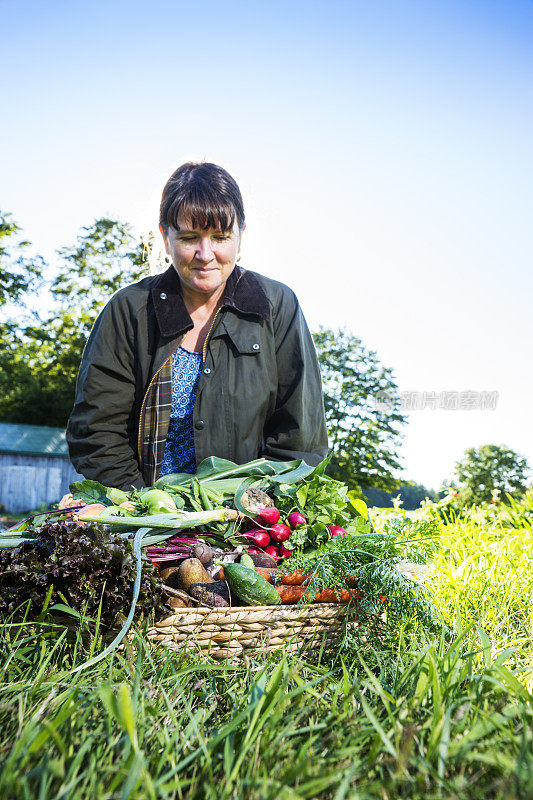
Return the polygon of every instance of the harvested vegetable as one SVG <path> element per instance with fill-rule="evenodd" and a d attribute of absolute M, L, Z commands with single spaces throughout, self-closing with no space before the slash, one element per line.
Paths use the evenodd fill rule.
<path fill-rule="evenodd" d="M 146 492 L 143 492 L 140 498 L 140 502 L 147 510 L 149 514 L 175 513 L 178 510 L 174 501 L 170 495 L 164 490 L 153 488 Z"/>
<path fill-rule="evenodd" d="M 203 565 L 209 564 L 213 559 L 213 551 L 211 547 L 206 543 L 200 542 L 191 549 L 191 556 L 198 559 Z"/>
<path fill-rule="evenodd" d="M 181 563 L 178 569 L 176 581 L 179 588 L 188 591 L 192 583 L 213 583 L 214 580 L 205 569 L 203 564 L 197 558 L 188 558 Z"/>
<path fill-rule="evenodd" d="M 120 525 L 126 527 L 176 529 L 197 527 L 220 521 L 236 520 L 239 516 L 236 510 L 224 508 L 211 511 L 190 512 L 179 510 L 174 513 L 170 513 L 125 517 L 121 519 L 114 515 L 113 508 L 106 507 L 100 514 L 94 515 L 84 514 L 84 520 Z"/>
<path fill-rule="evenodd" d="M 281 604 L 294 604 L 299 602 L 306 593 L 305 587 L 301 586 L 289 586 L 281 585 L 275 587 L 275 590 L 278 595 Z"/>
<path fill-rule="evenodd" d="M 304 585 L 305 581 L 311 578 L 311 573 L 306 573 L 301 569 L 297 569 L 292 572 L 287 574 L 282 574 L 280 580 L 283 585 L 296 586 Z M 354 575 L 347 579 L 348 586 L 355 586 L 358 577 Z"/>
<path fill-rule="evenodd" d="M 299 512 L 295 511 L 288 514 L 288 522 L 290 526 L 293 530 L 299 526 L 307 524 L 306 518 Z"/>
<path fill-rule="evenodd" d="M 225 580 L 222 580 L 209 583 L 193 583 L 189 588 L 190 595 L 197 600 L 207 605 L 214 607 L 228 607 L 230 604 L 230 597 L 228 585 Z"/>
<path fill-rule="evenodd" d="M 290 549 L 285 546 L 283 542 L 279 546 L 279 554 L 282 559 L 290 558 L 293 554 L 293 549 Z"/>
<path fill-rule="evenodd" d="M 254 529 L 246 533 L 246 537 L 250 539 L 258 548 L 266 548 L 270 543 L 270 535 L 265 531 L 258 529 Z"/>
<path fill-rule="evenodd" d="M 276 570 L 259 567 L 254 567 L 254 571 L 260 575 L 269 583 L 274 584 L 276 581 Z M 222 566 L 214 577 L 217 580 L 225 580 L 224 568 Z"/>
<path fill-rule="evenodd" d="M 336 536 L 341 535 L 343 536 L 348 535 L 347 531 L 343 528 L 339 526 L 335 525 L 330 525 L 326 526 L 328 527 L 330 534 L 332 538 Z"/>
<path fill-rule="evenodd" d="M 192 600 L 188 602 L 181 597 L 171 596 L 167 599 L 167 603 L 171 609 L 191 607 L 193 605 Z"/>
<path fill-rule="evenodd" d="M 266 553 L 256 548 L 248 548 L 248 553 L 252 559 L 255 567 L 258 567 L 270 569 L 275 569 L 277 564 L 276 560 Z"/>
<path fill-rule="evenodd" d="M 303 585 L 306 579 L 309 578 L 310 574 L 305 572 L 301 569 L 297 569 L 290 573 L 281 576 L 281 584 L 289 586 L 299 586 Z"/>
<path fill-rule="evenodd" d="M 351 601 L 361 597 L 362 593 L 355 589 L 345 589 L 338 591 L 332 589 L 328 589 L 315 593 L 309 591 L 306 587 L 293 585 L 289 586 L 283 584 L 275 587 L 275 591 L 279 594 L 282 604 L 291 604 L 299 602 L 303 598 L 309 602 L 318 603 L 334 603 L 347 604 Z"/>
<path fill-rule="evenodd" d="M 101 512 L 106 510 L 106 506 L 102 504 L 97 503 L 95 504 L 84 505 L 84 507 L 72 514 L 72 517 L 76 519 L 83 520 L 90 517 L 91 521 L 95 521 L 100 516 Z M 95 520 L 92 519 L 94 516 Z"/>
<path fill-rule="evenodd" d="M 272 525 L 269 529 L 269 534 L 272 540 L 277 543 L 281 543 L 288 540 L 291 534 L 291 530 L 288 526 L 283 523 L 277 523 Z"/>
<path fill-rule="evenodd" d="M 274 587 L 269 584 L 264 578 L 255 571 L 239 564 L 229 564 L 224 567 L 224 574 L 231 590 L 244 604 L 251 605 L 277 605 L 281 603 L 280 598 Z"/>
<path fill-rule="evenodd" d="M 258 515 L 264 524 L 271 525 L 278 523 L 280 516 L 280 511 L 276 508 L 272 506 L 261 510 Z"/>
<path fill-rule="evenodd" d="M 240 560 L 240 564 L 254 570 L 255 569 L 255 565 L 253 559 L 247 553 L 243 553 Z"/>
<path fill-rule="evenodd" d="M 262 514 L 267 511 L 269 506 L 273 506 L 273 500 L 263 491 L 254 487 L 250 487 L 243 492 L 240 497 L 240 504 L 245 511 L 251 514 Z M 278 520 L 279 518 L 279 511 L 278 513 Z"/>
<path fill-rule="evenodd" d="M 76 612 L 96 619 L 101 601 L 101 623 L 107 627 L 112 627 L 118 614 L 123 614 L 130 604 L 136 570 L 131 541 L 126 540 L 97 524 L 78 525 L 73 523 L 57 522 L 44 525 L 38 530 L 27 529 L 26 533 L 34 536 L 35 540 L 11 549 L 0 549 L 0 613 L 5 617 L 13 613 L 18 620 L 24 615 L 27 601 L 31 600 L 30 619 L 35 619 L 42 611 L 47 599 L 49 609 L 54 611 L 54 605 L 67 605 Z M 168 613 L 168 608 L 162 595 L 160 578 L 155 567 L 145 560 L 143 567 L 138 606 L 140 612 L 148 616 L 155 612 L 161 617 Z"/>

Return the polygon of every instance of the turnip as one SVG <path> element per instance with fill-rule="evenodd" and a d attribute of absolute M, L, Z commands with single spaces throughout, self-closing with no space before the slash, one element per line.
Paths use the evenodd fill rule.
<path fill-rule="evenodd" d="M 283 523 L 278 523 L 273 525 L 269 529 L 269 533 L 272 540 L 279 543 L 283 542 L 289 539 L 291 534 L 291 530 L 288 526 Z"/>
<path fill-rule="evenodd" d="M 293 530 L 298 526 L 305 525 L 307 521 L 305 517 L 300 512 L 294 511 L 289 514 L 288 518 L 288 522 L 290 526 Z"/>

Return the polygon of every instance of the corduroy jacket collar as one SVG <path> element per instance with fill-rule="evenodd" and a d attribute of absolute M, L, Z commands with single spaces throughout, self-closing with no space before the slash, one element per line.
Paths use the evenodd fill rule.
<path fill-rule="evenodd" d="M 185 332 L 194 326 L 185 305 L 182 295 L 179 277 L 174 267 L 170 266 L 166 271 L 158 276 L 154 282 L 151 291 L 156 317 L 163 337 L 171 337 Z M 269 317 L 269 301 L 263 289 L 253 274 L 236 265 L 226 282 L 222 308 L 230 308 L 243 314 L 258 316 L 266 321 Z"/>

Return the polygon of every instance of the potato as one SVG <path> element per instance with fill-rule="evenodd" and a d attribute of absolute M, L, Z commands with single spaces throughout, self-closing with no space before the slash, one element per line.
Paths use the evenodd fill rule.
<path fill-rule="evenodd" d="M 191 584 L 199 582 L 202 583 L 213 583 L 214 580 L 205 569 L 201 562 L 196 558 L 189 558 L 184 560 L 178 569 L 176 581 L 179 588 L 188 591 Z"/>
<path fill-rule="evenodd" d="M 173 609 L 178 608 L 184 608 L 193 606 L 193 600 L 186 600 L 180 597 L 173 596 L 169 596 L 166 600 L 167 604 Z"/>
<path fill-rule="evenodd" d="M 191 596 L 205 604 L 214 607 L 226 607 L 230 605 L 230 598 L 229 589 L 226 581 L 221 580 L 210 583 L 193 583 L 189 588 L 189 592 Z"/>
<path fill-rule="evenodd" d="M 162 569 L 159 574 L 161 579 L 165 584 L 174 589 L 178 588 L 177 580 L 177 576 L 179 568 L 178 566 L 173 566 Z"/>

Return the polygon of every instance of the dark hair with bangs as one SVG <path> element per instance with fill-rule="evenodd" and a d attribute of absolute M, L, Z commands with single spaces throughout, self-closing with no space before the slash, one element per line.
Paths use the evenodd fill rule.
<path fill-rule="evenodd" d="M 209 162 L 187 162 L 175 170 L 164 187 L 160 208 L 160 224 L 165 235 L 170 227 L 178 229 L 177 218 L 181 211 L 190 219 L 193 227 L 201 229 L 220 227 L 221 231 L 231 231 L 236 218 L 241 231 L 244 226 L 245 218 L 242 197 L 238 185 L 228 172 L 221 167 Z"/>

